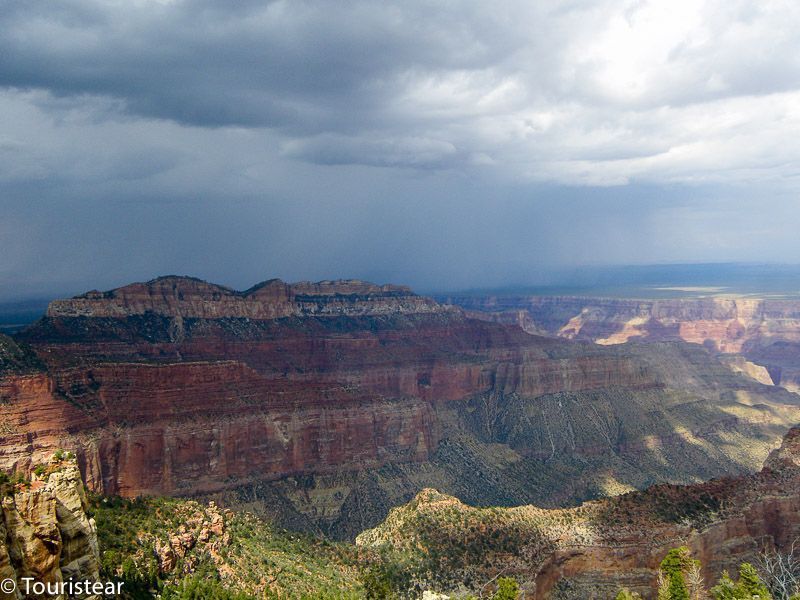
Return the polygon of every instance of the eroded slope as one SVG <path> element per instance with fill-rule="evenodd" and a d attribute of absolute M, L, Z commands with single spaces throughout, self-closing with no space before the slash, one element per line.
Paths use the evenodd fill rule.
<path fill-rule="evenodd" d="M 26 470 L 60 447 L 75 451 L 90 489 L 111 495 L 223 493 L 225 501 L 248 505 L 292 525 L 347 538 L 380 521 L 391 506 L 406 501 L 422 488 L 434 486 L 471 502 L 508 505 L 531 502 L 558 505 L 636 488 L 660 481 L 686 482 L 756 469 L 789 426 L 800 420 L 796 395 L 727 368 L 705 349 L 680 343 L 602 347 L 589 343 L 532 336 L 518 327 L 476 320 L 401 288 L 350 281 L 290 285 L 272 280 L 242 293 L 193 279 L 170 277 L 53 303 L 48 316 L 15 338 L 31 347 L 37 365 L 7 372 L 0 380 L 0 395 L 5 405 L 0 421 L 0 468 Z"/>

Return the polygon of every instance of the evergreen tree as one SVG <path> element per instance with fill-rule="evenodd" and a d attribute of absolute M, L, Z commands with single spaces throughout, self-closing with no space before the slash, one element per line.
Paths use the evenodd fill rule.
<path fill-rule="evenodd" d="M 756 597 L 760 600 L 770 600 L 771 596 L 768 589 L 760 579 L 754 567 L 749 563 L 743 563 L 740 567 L 738 585 L 745 594 L 744 598 L 748 598 Z"/>
<path fill-rule="evenodd" d="M 680 571 L 673 571 L 669 578 L 669 600 L 690 600 L 688 589 L 687 589 L 683 575 Z"/>
<path fill-rule="evenodd" d="M 707 597 L 703 584 L 703 580 L 700 570 L 700 563 L 692 558 L 688 547 L 683 546 L 669 550 L 660 564 L 657 600 L 702 600 Z"/>
<path fill-rule="evenodd" d="M 694 561 L 691 557 L 690 551 L 687 547 L 683 546 L 678 548 L 674 548 L 670 550 L 662 561 L 660 567 L 669 580 L 675 572 L 683 574 L 689 571 Z"/>
<path fill-rule="evenodd" d="M 716 585 L 711 590 L 712 597 L 716 600 L 735 600 L 738 598 L 737 593 L 737 587 L 734 581 L 730 577 L 728 571 L 723 571 L 722 575 Z"/>
<path fill-rule="evenodd" d="M 727 572 L 724 572 L 717 585 L 712 588 L 711 592 L 714 600 L 771 600 L 771 596 L 768 590 L 761 580 L 752 566 L 748 563 L 743 563 L 740 568 L 738 581 L 734 583 Z"/>

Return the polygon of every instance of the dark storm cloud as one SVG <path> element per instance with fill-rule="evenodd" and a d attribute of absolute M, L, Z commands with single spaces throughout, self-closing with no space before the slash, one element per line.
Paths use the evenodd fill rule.
<path fill-rule="evenodd" d="M 347 113 L 360 122 L 373 120 L 389 97 L 401 90 L 402 78 L 415 69 L 471 69 L 490 66 L 508 50 L 509 40 L 493 40 L 490 11 L 447 11 L 430 6 L 397 8 L 379 3 L 223 3 L 205 2 L 143 3 L 11 3 L 5 7 L 0 52 L 0 83 L 7 86 L 48 89 L 56 95 L 99 94 L 123 99 L 129 112 L 203 126 L 279 126 L 308 131 L 320 126 L 346 128 L 349 124 L 340 120 Z M 448 29 L 441 30 L 442 20 L 448 19 Z"/>
<path fill-rule="evenodd" d="M 775 144 L 767 129 L 778 119 L 797 120 L 791 109 L 800 80 L 800 47 L 790 24 L 800 10 L 790 4 L 755 5 L 744 2 L 652 2 L 484 3 L 283 2 L 145 1 L 110 3 L 85 0 L 76 2 L 5 2 L 0 22 L 0 86 L 23 90 L 45 90 L 55 98 L 102 97 L 118 101 L 120 110 L 139 117 L 165 119 L 188 126 L 266 128 L 281 132 L 287 156 L 325 164 L 357 164 L 438 168 L 496 163 L 511 165 L 514 176 L 591 184 L 618 184 L 633 179 L 693 179 L 749 167 L 754 153 L 689 170 L 681 161 L 695 162 L 694 154 L 718 153 L 717 145 L 742 131 L 759 145 Z M 405 155 L 421 144 L 425 149 L 411 160 Z M 710 120 L 707 125 L 688 124 L 688 119 Z M 762 114 L 750 127 L 741 121 Z M 775 118 L 762 123 L 765 109 Z"/>
<path fill-rule="evenodd" d="M 0 2 L 0 297 L 12 297 L 35 291 L 106 287 L 165 273 L 188 273 L 244 288 L 271 275 L 290 279 L 356 276 L 435 288 L 530 282 L 559 265 L 676 260 L 800 260 L 796 234 L 800 115 L 800 5 L 788 2 L 612 0 L 532 3 L 527 1 L 482 2 L 154 1 Z"/>

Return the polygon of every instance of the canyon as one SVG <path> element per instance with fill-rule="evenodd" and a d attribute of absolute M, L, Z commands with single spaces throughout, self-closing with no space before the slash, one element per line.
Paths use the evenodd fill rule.
<path fill-rule="evenodd" d="M 529 333 L 567 339 L 586 340 L 605 345 L 620 344 L 634 339 L 646 342 L 680 340 L 703 345 L 720 354 L 741 356 L 749 362 L 751 370 L 760 368 L 762 379 L 794 391 L 800 390 L 800 300 L 792 297 L 771 297 L 716 295 L 661 299 L 620 298 L 580 296 L 559 296 L 489 293 L 445 296 L 439 300 L 465 308 L 472 317 L 498 322 L 517 324 Z"/>
<path fill-rule="evenodd" d="M 431 486 L 473 504 L 507 506 L 532 503 L 554 507 L 646 487 L 657 482 L 687 483 L 756 470 L 800 414 L 800 398 L 743 364 L 722 360 L 715 349 L 677 339 L 604 345 L 578 335 L 563 340 L 545 330 L 531 334 L 522 327 L 419 296 L 402 286 L 378 285 L 353 280 L 292 284 L 271 280 L 242 292 L 187 277 L 166 277 L 52 303 L 43 319 L 11 337 L 0 337 L 0 470 L 29 472 L 60 448 L 74 453 L 90 491 L 108 495 L 203 495 L 230 506 L 245 507 L 286 526 L 348 539 L 380 522 L 391 509 Z"/>

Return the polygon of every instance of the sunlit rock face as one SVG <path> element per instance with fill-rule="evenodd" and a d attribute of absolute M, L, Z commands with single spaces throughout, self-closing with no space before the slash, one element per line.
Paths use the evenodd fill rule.
<path fill-rule="evenodd" d="M 477 503 L 514 504 L 533 502 L 556 505 L 645 486 L 656 481 L 687 482 L 713 476 L 755 470 L 799 415 L 796 396 L 723 365 L 705 348 L 678 343 L 609 345 L 531 335 L 517 325 L 480 320 L 399 287 L 348 281 L 288 285 L 274 280 L 242 293 L 192 279 L 170 277 L 53 303 L 45 318 L 7 342 L 0 380 L 0 468 L 25 471 L 59 447 L 74 451 L 91 490 L 122 495 L 218 493 L 273 481 L 260 491 L 289 518 L 346 538 L 381 519 L 390 506 L 406 501 L 424 486 L 436 487 Z"/>
<path fill-rule="evenodd" d="M 784 438 L 782 445 L 770 454 L 761 472 L 737 478 L 725 478 L 688 486 L 661 485 L 609 499 L 588 502 L 574 508 L 548 510 L 529 505 L 503 509 L 474 507 L 432 489 L 423 490 L 408 504 L 394 509 L 380 525 L 357 536 L 357 545 L 390 545 L 426 555 L 445 556 L 454 550 L 449 541 L 458 539 L 457 554 L 467 558 L 466 570 L 482 582 L 500 573 L 516 577 L 529 597 L 543 600 L 552 598 L 582 600 L 614 597 L 623 586 L 648 598 L 654 598 L 659 564 L 670 549 L 685 545 L 702 564 L 704 581 L 710 588 L 725 569 L 733 573 L 743 561 L 753 561 L 760 550 L 766 548 L 789 552 L 800 535 L 800 428 L 793 428 Z"/>
<path fill-rule="evenodd" d="M 680 340 L 703 345 L 720 353 L 739 354 L 767 369 L 770 380 L 791 390 L 800 389 L 800 300 L 717 297 L 647 300 L 620 298 L 566 297 L 550 296 L 479 296 L 448 297 L 446 300 L 469 311 L 470 316 L 500 322 L 515 322 L 531 333 L 571 339 L 589 340 L 602 345 L 620 344 L 631 340 L 650 341 Z"/>
<path fill-rule="evenodd" d="M 77 465 L 72 459 L 57 461 L 51 458 L 40 475 L 34 475 L 30 483 L 15 486 L 2 500 L 2 537 L 0 541 L 0 577 L 16 581 L 18 590 L 24 590 L 23 578 L 32 578 L 38 582 L 55 584 L 71 579 L 78 581 L 99 581 L 99 554 L 95 523 L 87 514 L 87 498 Z"/>
<path fill-rule="evenodd" d="M 659 563 L 670 548 L 685 544 L 702 563 L 705 582 L 716 582 L 724 569 L 734 573 L 742 561 L 754 561 L 758 552 L 767 547 L 788 553 L 800 535 L 800 428 L 793 428 L 785 437 L 780 448 L 772 452 L 759 473 L 745 477 L 724 479 L 688 487 L 661 486 L 630 497 L 622 497 L 588 509 L 596 512 L 596 539 L 590 544 L 581 544 L 569 535 L 564 537 L 561 546 L 546 560 L 537 576 L 536 598 L 547 598 L 557 585 L 586 593 L 587 598 L 624 585 L 648 597 L 652 593 Z"/>

